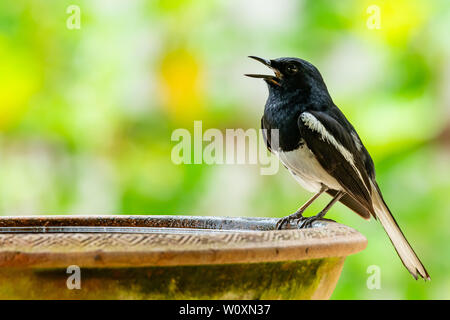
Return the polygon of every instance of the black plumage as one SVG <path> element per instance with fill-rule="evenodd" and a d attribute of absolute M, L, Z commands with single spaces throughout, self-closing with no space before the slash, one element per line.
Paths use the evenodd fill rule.
<path fill-rule="evenodd" d="M 374 164 L 371 157 L 354 128 L 333 101 L 319 71 L 310 63 L 304 60 L 295 58 L 281 58 L 269 60 L 251 56 L 272 69 L 276 75 L 260 75 L 250 74 L 246 76 L 264 79 L 268 85 L 269 93 L 261 123 L 264 139 L 269 150 L 276 154 L 299 183 L 317 194 L 296 212 L 280 220 L 278 225 L 280 229 L 286 222 L 297 219 L 300 227 L 310 227 L 314 220 L 322 218 L 335 202 L 340 201 L 362 217 L 368 219 L 372 216 L 379 219 L 389 236 L 403 263 L 415 278 L 419 276 L 429 280 L 429 275 L 407 241 L 386 204 L 376 181 Z M 329 194 L 334 198 L 325 209 L 315 216 L 306 218 L 302 216 L 304 211 L 323 191 Z M 273 130 L 278 130 L 275 137 Z"/>

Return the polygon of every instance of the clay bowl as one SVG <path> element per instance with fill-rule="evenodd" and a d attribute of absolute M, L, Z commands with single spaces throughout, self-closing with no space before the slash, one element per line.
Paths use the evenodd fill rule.
<path fill-rule="evenodd" d="M 287 226 L 287 230 L 275 230 L 276 219 L 260 218 L 171 216 L 34 216 L 30 217 L 0 217 L 0 299 L 329 299 L 338 281 L 346 256 L 364 250 L 367 240 L 354 229 L 334 222 L 322 220 L 314 223 L 311 229 L 297 229 L 295 225 Z"/>

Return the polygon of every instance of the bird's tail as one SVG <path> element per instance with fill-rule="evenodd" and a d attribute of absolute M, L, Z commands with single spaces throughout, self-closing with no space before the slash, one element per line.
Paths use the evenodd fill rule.
<path fill-rule="evenodd" d="M 376 182 L 372 182 L 372 201 L 376 216 L 378 218 L 389 237 L 398 254 L 404 265 L 417 281 L 419 275 L 426 280 L 431 280 L 429 275 L 425 268 L 408 242 L 386 204 L 383 198 L 380 190 Z"/>

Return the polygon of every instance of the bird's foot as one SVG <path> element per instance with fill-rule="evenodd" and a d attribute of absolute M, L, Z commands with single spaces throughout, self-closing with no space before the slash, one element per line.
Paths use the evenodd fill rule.
<path fill-rule="evenodd" d="M 319 212 L 319 214 L 309 217 L 304 217 L 298 221 L 298 227 L 299 229 L 306 228 L 311 228 L 313 227 L 313 223 L 317 221 L 322 220 L 328 221 L 335 222 L 334 220 L 325 218 Z"/>
<path fill-rule="evenodd" d="M 317 215 L 309 217 L 305 217 L 298 222 L 298 228 L 300 229 L 307 228 L 311 228 L 313 223 L 318 220 L 322 218 L 321 217 Z"/>
<path fill-rule="evenodd" d="M 277 221 L 276 228 L 277 230 L 281 230 L 284 224 L 290 224 L 291 221 L 298 219 L 300 221 L 305 218 L 303 216 L 303 211 L 298 211 L 288 216 L 282 218 Z"/>

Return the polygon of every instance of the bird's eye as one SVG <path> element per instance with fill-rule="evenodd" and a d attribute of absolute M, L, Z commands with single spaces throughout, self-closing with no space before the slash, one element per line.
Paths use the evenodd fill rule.
<path fill-rule="evenodd" d="M 298 67 L 294 64 L 289 64 L 286 68 L 286 73 L 290 74 L 291 75 L 292 75 L 298 72 Z"/>

